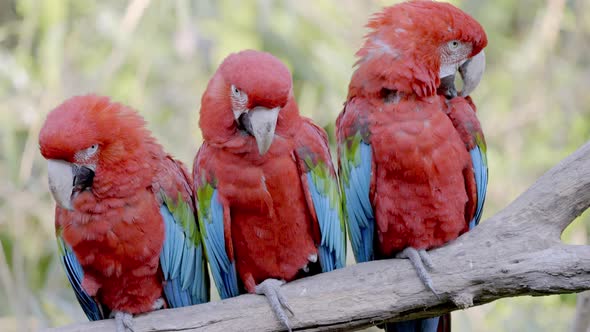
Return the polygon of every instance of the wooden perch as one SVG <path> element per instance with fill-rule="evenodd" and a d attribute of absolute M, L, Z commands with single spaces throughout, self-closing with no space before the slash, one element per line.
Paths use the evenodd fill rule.
<path fill-rule="evenodd" d="M 317 331 L 358 329 L 386 321 L 395 321 L 432 316 L 493 301 L 500 298 L 527 295 L 538 296 L 552 294 L 578 292 L 590 289 L 590 246 L 565 245 L 560 240 L 561 232 L 590 205 L 590 142 L 544 175 L 529 189 L 503 210 L 451 244 L 431 252 L 435 268 L 432 275 L 437 290 L 442 293 L 440 300 L 424 287 L 408 261 L 399 259 L 370 262 L 296 281 L 282 287 L 295 313 L 291 320 L 294 330 Z M 159 311 L 136 317 L 135 321 L 136 331 L 272 331 L 281 329 L 264 297 L 253 295 L 244 295 L 236 298 L 183 308 Z M 115 331 L 113 319 L 90 323 L 77 324 L 50 330 L 57 332 L 84 331 Z"/>

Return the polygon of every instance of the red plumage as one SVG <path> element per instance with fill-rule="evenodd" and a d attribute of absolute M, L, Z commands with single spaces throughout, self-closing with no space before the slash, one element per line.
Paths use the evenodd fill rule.
<path fill-rule="evenodd" d="M 406 94 L 414 94 L 419 97 L 433 96 L 440 83 L 439 70 L 441 64 L 440 49 L 442 41 L 460 40 L 473 45 L 470 56 L 477 55 L 487 44 L 487 37 L 480 24 L 466 13 L 447 3 L 419 0 L 406 2 L 388 7 L 373 16 L 367 25 L 371 30 L 366 36 L 363 46 L 356 54 L 359 58 L 357 62 L 358 67 L 350 82 L 348 99 L 361 95 L 379 95 L 383 89 L 394 90 Z"/>
<path fill-rule="evenodd" d="M 305 165 L 296 155 L 298 149 L 310 149 L 310 155 L 320 158 L 332 168 L 326 134 L 307 119 L 300 116 L 293 97 L 290 73 L 280 61 L 269 54 L 255 51 L 244 51 L 228 57 L 211 80 L 202 99 L 200 126 L 205 140 L 195 159 L 194 175 L 197 182 L 200 176 L 207 176 L 207 182 L 215 184 L 225 212 L 225 246 L 230 260 L 235 260 L 239 277 L 248 292 L 253 293 L 256 285 L 269 278 L 292 281 L 309 262 L 308 257 L 317 254 L 317 246 L 321 239 L 315 212 L 309 204 L 309 193 L 302 182 Z M 275 134 L 269 150 L 265 154 L 260 155 L 255 138 L 239 128 L 233 115 L 230 99 L 232 85 L 248 94 L 248 108 L 260 106 L 271 108 L 280 107 Z"/>
<path fill-rule="evenodd" d="M 409 246 L 419 249 L 427 249 L 441 245 L 455 238 L 467 229 L 468 222 L 465 218 L 465 206 L 468 200 L 464 182 L 465 176 L 473 178 L 470 157 L 460 136 L 447 116 L 441 111 L 445 106 L 445 101 L 436 95 L 423 101 L 411 100 L 404 100 L 395 105 L 387 105 L 381 100 L 362 101 L 353 100 L 347 105 L 346 112 L 338 122 L 338 127 L 353 128 L 357 119 L 367 118 L 374 158 L 373 187 L 371 198 L 376 218 L 380 256 L 389 257 Z M 361 114 L 359 110 L 376 110 Z"/>
<path fill-rule="evenodd" d="M 375 214 L 377 229 L 377 256 L 390 257 L 407 247 L 427 249 L 443 245 L 468 230 L 468 224 L 474 214 L 476 201 L 475 181 L 468 148 L 475 146 L 469 130 L 481 130 L 473 109 L 464 107 L 472 105 L 470 99 L 456 98 L 448 104 L 444 97 L 435 95 L 440 83 L 439 73 L 443 48 L 448 41 L 457 40 L 472 48 L 466 58 L 476 55 L 487 45 L 487 38 L 480 24 L 468 15 L 450 4 L 427 1 L 410 1 L 387 8 L 375 15 L 368 25 L 371 29 L 362 48 L 356 53 L 360 58 L 350 83 L 348 98 L 344 111 L 337 120 L 338 136 L 340 142 L 360 131 L 365 141 L 371 145 L 373 154 L 371 189 L 371 200 Z"/>
<path fill-rule="evenodd" d="M 485 57 L 482 52 L 487 44 L 487 37 L 480 24 L 463 11 L 449 4 L 431 1 L 408 1 L 386 8 L 372 18 L 367 26 L 371 29 L 357 55 L 359 59 L 350 83 L 347 100 L 343 111 L 337 119 L 337 131 L 340 153 L 342 187 L 346 194 L 349 228 L 357 261 L 398 257 L 409 258 L 425 286 L 436 293 L 427 269 L 430 265 L 426 250 L 441 246 L 467 231 L 479 221 L 487 182 L 487 168 L 483 135 L 475 114 L 475 107 L 469 97 L 463 97 L 477 86 L 485 65 Z M 450 331 L 450 314 L 441 317 L 385 324 L 386 331 Z M 464 80 L 464 91 L 457 93 L 453 81 L 458 70 Z M 353 210 L 360 206 L 365 211 L 372 210 L 372 218 L 365 213 Z M 366 199 L 367 177 L 370 177 L 368 201 Z"/>
<path fill-rule="evenodd" d="M 60 159 L 79 164 L 96 164 L 96 173 L 91 190 L 82 191 L 73 198 L 73 211 L 56 206 L 56 230 L 73 250 L 84 271 L 83 289 L 91 296 L 95 297 L 110 309 L 135 314 L 153 310 L 154 301 L 162 297 L 162 276 L 159 270 L 159 257 L 164 239 L 164 226 L 160 212 L 161 199 L 155 194 L 162 190 L 171 197 L 176 198 L 180 192 L 186 201 L 191 202 L 191 191 L 188 181 L 189 177 L 183 165 L 166 154 L 146 129 L 144 120 L 133 110 L 103 97 L 89 95 L 69 99 L 50 113 L 41 131 L 39 140 L 41 152 L 46 159 Z M 99 144 L 99 151 L 88 159 L 78 152 L 93 144 Z"/>

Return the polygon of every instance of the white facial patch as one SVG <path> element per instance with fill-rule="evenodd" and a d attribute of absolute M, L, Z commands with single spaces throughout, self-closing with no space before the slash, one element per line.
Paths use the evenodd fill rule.
<path fill-rule="evenodd" d="M 99 144 L 94 144 L 89 147 L 85 149 L 79 151 L 75 153 L 74 157 L 76 164 L 87 167 L 93 171 L 97 170 L 96 169 L 96 164 L 91 162 L 91 158 L 97 153 L 99 148 Z"/>
<path fill-rule="evenodd" d="M 440 49 L 440 63 L 439 78 L 450 76 L 455 74 L 460 66 L 466 61 L 467 61 L 472 49 L 472 45 L 470 43 L 466 43 L 455 40 L 452 40 L 442 45 Z"/>
<path fill-rule="evenodd" d="M 234 115 L 234 120 L 238 120 L 241 114 L 248 112 L 247 106 L 248 102 L 248 95 L 233 85 L 231 85 L 230 90 L 231 90 L 230 94 L 231 94 L 230 98 L 231 98 L 232 111 Z"/>

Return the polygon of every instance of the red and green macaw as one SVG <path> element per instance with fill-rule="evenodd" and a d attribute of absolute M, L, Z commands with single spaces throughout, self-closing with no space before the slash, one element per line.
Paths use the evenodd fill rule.
<path fill-rule="evenodd" d="M 209 298 L 209 281 L 199 227 L 196 222 L 191 181 L 184 165 L 167 154 L 146 129 L 144 120 L 132 109 L 99 96 L 88 95 L 70 98 L 50 112 L 40 133 L 39 143 L 41 152 L 48 162 L 49 187 L 56 202 L 55 221 L 59 252 L 65 271 L 80 304 L 90 321 L 114 317 L 117 321 L 117 332 L 132 330 L 132 315 L 167 307 L 179 307 L 207 302 Z"/>
<path fill-rule="evenodd" d="M 268 53 L 249 50 L 227 56 L 211 80 L 202 98 L 200 121 L 204 142 L 196 157 L 193 172 L 199 221 L 205 246 L 213 277 L 222 298 L 232 297 L 245 292 L 266 295 L 278 319 L 290 330 L 288 318 L 283 308 L 292 313 L 279 287 L 283 282 L 345 266 L 345 229 L 337 179 L 331 160 L 326 133 L 309 119 L 300 116 L 293 95 L 291 74 L 284 64 Z"/>
<path fill-rule="evenodd" d="M 485 140 L 469 95 L 480 81 L 485 65 L 484 48 L 487 44 L 487 37 L 481 25 L 467 14 L 450 4 L 428 1 L 411 1 L 385 8 L 371 19 L 368 26 L 371 30 L 358 54 L 357 67 L 351 79 L 347 101 L 337 121 L 340 181 L 353 251 L 358 262 L 397 257 L 410 259 L 420 278 L 430 290 L 436 293 L 427 269 L 433 268 L 426 250 L 442 246 L 477 225 L 481 217 L 487 186 L 487 165 Z M 450 327 L 450 316 L 386 325 L 388 331 L 434 331 Z M 457 92 L 453 83 L 458 70 L 464 82 L 463 91 Z"/>

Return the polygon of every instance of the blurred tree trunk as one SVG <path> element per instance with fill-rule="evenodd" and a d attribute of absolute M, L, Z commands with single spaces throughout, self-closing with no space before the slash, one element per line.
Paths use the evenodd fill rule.
<path fill-rule="evenodd" d="M 582 293 L 578 294 L 577 299 L 576 313 L 572 330 L 572 332 L 586 332 L 590 331 L 590 290 Z"/>
<path fill-rule="evenodd" d="M 14 0 L 2 0 L 4 1 L 0 1 L 0 25 L 1 25 L 16 19 L 17 18 L 17 14 L 15 9 L 16 5 Z"/>

